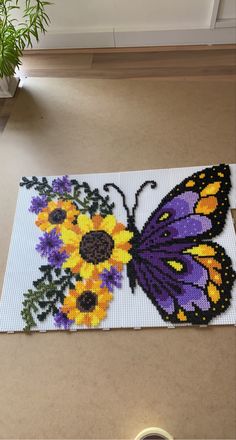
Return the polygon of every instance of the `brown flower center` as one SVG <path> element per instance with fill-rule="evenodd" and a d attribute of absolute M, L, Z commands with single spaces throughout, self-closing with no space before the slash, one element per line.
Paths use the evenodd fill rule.
<path fill-rule="evenodd" d="M 105 261 L 109 259 L 112 253 L 114 246 L 114 242 L 112 238 L 109 234 L 104 231 L 92 231 L 85 234 L 82 239 L 80 244 L 80 248 L 79 252 L 83 259 L 89 263 L 98 264 Z"/>
<path fill-rule="evenodd" d="M 62 224 L 66 218 L 66 211 L 60 208 L 56 208 L 58 209 L 55 209 L 49 214 L 48 219 L 51 224 Z"/>
<path fill-rule="evenodd" d="M 92 312 L 95 308 L 97 304 L 97 294 L 91 291 L 85 291 L 78 297 L 76 301 L 76 305 L 77 309 L 84 313 L 85 312 Z"/>

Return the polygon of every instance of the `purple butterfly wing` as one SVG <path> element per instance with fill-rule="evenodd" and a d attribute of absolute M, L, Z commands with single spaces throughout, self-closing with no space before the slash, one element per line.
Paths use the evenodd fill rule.
<path fill-rule="evenodd" d="M 230 188 L 230 170 L 228 165 L 221 165 L 214 167 L 205 169 L 184 180 L 181 184 L 176 186 L 163 200 L 157 209 L 151 215 L 145 224 L 141 233 L 140 245 L 143 249 L 152 245 L 170 242 L 178 240 L 184 241 L 194 238 L 211 238 L 220 233 L 223 228 L 227 211 L 229 206 L 228 195 Z"/>
<path fill-rule="evenodd" d="M 141 233 L 136 242 L 132 252 L 133 259 L 130 264 L 131 270 L 131 286 L 135 285 L 134 281 L 135 277 L 139 284 L 157 308 L 164 319 L 171 322 L 207 323 L 211 319 L 226 310 L 230 302 L 231 289 L 235 276 L 230 260 L 223 248 L 209 241 L 204 243 L 203 238 L 210 238 L 220 233 L 223 228 L 229 204 L 228 195 L 230 188 L 230 168 L 226 165 L 221 165 L 207 168 L 186 179 L 168 194 L 146 222 Z"/>
<path fill-rule="evenodd" d="M 132 262 L 138 283 L 156 307 L 165 321 L 175 323 L 207 324 L 213 317 L 226 310 L 230 303 L 230 294 L 235 275 L 232 268 L 230 259 L 225 253 L 224 249 L 218 245 L 211 242 L 207 243 L 188 243 L 172 245 L 167 250 L 165 246 L 161 247 L 157 250 L 152 249 L 144 251 L 137 249 L 135 257 Z M 205 251 L 205 256 L 200 255 Z M 213 262 L 209 266 L 210 259 Z"/>

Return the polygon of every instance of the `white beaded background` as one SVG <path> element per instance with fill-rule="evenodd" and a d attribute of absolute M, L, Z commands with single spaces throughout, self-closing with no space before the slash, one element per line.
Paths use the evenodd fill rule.
<path fill-rule="evenodd" d="M 0 303 L 0 332 L 7 332 L 22 331 L 24 326 L 21 316 L 23 293 L 33 287 L 33 281 L 40 277 L 41 273 L 38 268 L 43 264 L 47 264 L 47 260 L 42 258 L 34 249 L 42 232 L 35 225 L 35 215 L 28 212 L 32 196 L 38 195 L 35 191 L 20 188 L 18 198 L 4 283 Z M 154 190 L 147 187 L 141 195 L 139 200 L 139 204 L 136 214 L 136 225 L 140 231 L 148 217 L 168 192 L 185 178 L 207 167 L 201 166 L 199 167 L 155 170 L 117 173 L 78 175 L 69 176 L 82 182 L 87 181 L 92 188 L 98 187 L 103 195 L 103 187 L 105 183 L 113 182 L 121 188 L 126 196 L 127 205 L 131 208 L 134 204 L 135 194 L 140 185 L 146 180 L 155 180 L 158 187 Z M 109 307 L 106 319 L 101 322 L 99 328 L 103 329 L 120 328 L 165 327 L 172 326 L 164 322 L 156 309 L 139 286 L 132 295 L 125 269 L 124 267 L 122 289 L 115 289 L 114 298 Z M 223 246 L 231 259 L 236 271 L 236 238 L 231 214 L 229 211 L 224 231 L 213 240 Z M 227 325 L 236 323 L 236 282 L 232 292 L 231 304 L 227 311 L 211 321 L 209 325 Z M 123 207 L 121 197 L 111 188 L 110 195 L 110 201 L 114 201 L 115 205 L 114 213 L 118 221 L 126 224 L 127 220 L 126 213 Z M 231 165 L 232 187 L 230 195 L 231 208 L 236 208 L 236 165 Z M 49 317 L 46 321 L 38 323 L 36 331 L 56 330 L 53 321 L 53 317 Z M 73 325 L 70 330 L 84 329 L 87 327 Z M 56 176 L 52 176 L 47 179 L 51 182 Z"/>

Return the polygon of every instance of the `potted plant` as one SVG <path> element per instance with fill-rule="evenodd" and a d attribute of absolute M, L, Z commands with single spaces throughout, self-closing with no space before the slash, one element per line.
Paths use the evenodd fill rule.
<path fill-rule="evenodd" d="M 0 0 L 0 97 L 12 97 L 14 94 L 19 80 L 14 76 L 15 70 L 21 63 L 21 58 L 23 54 L 23 50 L 28 47 L 32 47 L 34 38 L 38 42 L 41 33 L 45 33 L 48 25 L 50 21 L 46 11 L 47 6 L 51 4 L 50 2 L 41 0 L 20 0 L 20 5 L 18 0 Z"/>

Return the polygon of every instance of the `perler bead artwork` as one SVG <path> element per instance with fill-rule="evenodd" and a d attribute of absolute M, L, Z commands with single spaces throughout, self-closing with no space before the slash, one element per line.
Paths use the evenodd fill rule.
<path fill-rule="evenodd" d="M 122 180 L 122 173 L 115 175 L 113 181 L 106 181 L 107 175 L 100 175 L 101 189 L 92 187 L 90 183 L 66 176 L 54 178 L 23 177 L 20 184 L 21 190 L 30 202 L 22 216 L 22 207 L 17 210 L 23 224 L 25 216 L 30 217 L 27 221 L 35 231 L 35 240 L 25 237 L 26 246 L 24 251 L 24 240 L 20 239 L 21 253 L 18 257 L 21 265 L 19 280 L 20 291 L 9 260 L 0 309 L 0 331 L 71 329 L 185 325 L 224 324 L 235 323 L 236 313 L 234 282 L 235 278 L 235 236 L 232 220 L 228 215 L 231 184 L 229 165 L 220 165 L 198 170 L 186 178 L 187 169 L 178 170 L 185 178 L 161 199 L 157 196 L 160 185 L 163 193 L 171 180 L 171 171 L 165 169 L 166 181 L 160 180 L 158 171 L 146 172 L 148 179 L 144 179 L 133 194 L 133 209 L 128 208 L 132 197 L 128 182 L 135 173 L 125 173 L 127 186 L 118 185 Z M 33 272 L 39 275 L 33 280 L 32 274 L 22 260 L 30 248 L 40 264 Z M 18 301 L 11 320 L 11 308 L 9 304 L 14 304 L 14 294 Z M 21 231 L 13 233 L 12 251 Z M 145 172 L 137 172 L 139 183 Z M 17 320 L 18 325 L 10 324 L 13 318 Z M 24 290 L 27 278 L 29 282 L 28 289 Z M 212 240 L 219 235 L 219 241 Z M 17 259 L 17 253 L 11 253 Z"/>

